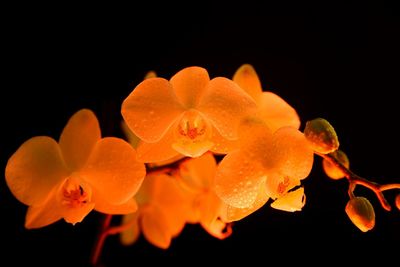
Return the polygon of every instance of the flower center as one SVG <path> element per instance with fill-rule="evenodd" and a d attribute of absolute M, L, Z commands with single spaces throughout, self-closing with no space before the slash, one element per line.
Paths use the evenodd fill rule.
<path fill-rule="evenodd" d="M 286 193 L 287 189 L 289 185 L 289 178 L 286 176 L 285 176 L 283 181 L 280 181 L 278 184 L 277 193 L 280 195 L 284 195 L 282 194 Z"/>
<path fill-rule="evenodd" d="M 90 202 L 91 195 L 91 191 L 89 187 L 82 182 L 77 176 L 71 175 L 71 177 L 68 177 L 62 186 L 61 191 L 61 195 L 62 199 L 61 201 L 62 205 L 66 206 L 70 208 L 79 208 Z"/>
<path fill-rule="evenodd" d="M 184 113 L 179 122 L 177 126 L 175 131 L 174 142 L 172 146 L 175 150 L 184 155 L 192 157 L 198 157 L 211 148 L 213 144 L 210 140 L 211 139 L 212 129 L 209 123 L 198 111 L 194 110 L 189 110 Z"/>
<path fill-rule="evenodd" d="M 192 110 L 188 111 L 187 111 L 181 119 L 178 126 L 178 132 L 181 138 L 183 138 L 188 139 L 192 141 L 197 140 L 202 140 L 204 139 L 207 128 L 207 124 L 203 117 L 196 111 Z"/>

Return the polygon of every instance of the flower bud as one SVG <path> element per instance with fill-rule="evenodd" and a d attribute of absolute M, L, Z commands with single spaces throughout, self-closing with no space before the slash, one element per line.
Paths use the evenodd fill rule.
<path fill-rule="evenodd" d="M 369 200 L 364 197 L 355 197 L 350 199 L 347 204 L 345 210 L 350 219 L 356 227 L 357 226 L 361 231 L 366 232 L 372 229 L 375 225 L 375 214 L 374 209 L 372 205 Z"/>
<path fill-rule="evenodd" d="M 345 174 L 337 167 L 328 160 L 327 159 L 323 159 L 322 165 L 326 175 L 332 179 L 337 180 L 345 177 Z M 347 168 L 349 168 L 349 160 L 347 156 L 343 151 L 339 150 L 335 151 L 330 154 L 340 163 Z"/>
<path fill-rule="evenodd" d="M 314 151 L 319 153 L 326 154 L 330 153 L 337 150 L 339 146 L 339 143 L 337 135 L 332 125 L 326 120 L 322 118 L 318 118 L 307 122 L 305 127 L 304 134 L 306 138 L 310 143 Z"/>
<path fill-rule="evenodd" d="M 395 199 L 395 203 L 398 210 L 400 210 L 400 194 L 398 194 Z"/>

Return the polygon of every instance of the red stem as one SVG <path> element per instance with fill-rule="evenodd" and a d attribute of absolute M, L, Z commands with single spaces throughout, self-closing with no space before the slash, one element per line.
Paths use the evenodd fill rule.
<path fill-rule="evenodd" d="M 101 253 L 106 238 L 108 234 L 107 228 L 108 230 L 109 228 L 111 223 L 112 217 L 113 216 L 109 214 L 108 213 L 104 219 L 103 224 L 101 228 L 101 230 L 92 251 L 91 261 L 90 261 L 92 266 L 98 266 Z"/>
<path fill-rule="evenodd" d="M 361 185 L 373 191 L 376 195 L 382 206 L 385 210 L 390 211 L 391 207 L 384 196 L 382 192 L 386 190 L 395 189 L 400 189 L 400 184 L 391 184 L 381 185 L 377 183 L 370 181 L 367 179 L 359 176 L 346 167 L 334 157 L 332 153 L 330 154 L 325 154 L 315 153 L 320 156 L 324 159 L 328 161 L 342 171 L 349 182 L 349 196 L 354 197 L 353 191 L 357 185 Z"/>

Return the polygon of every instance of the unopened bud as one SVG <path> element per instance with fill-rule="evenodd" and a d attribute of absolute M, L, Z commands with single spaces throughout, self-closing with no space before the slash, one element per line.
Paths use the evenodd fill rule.
<path fill-rule="evenodd" d="M 311 143 L 313 150 L 319 153 L 325 154 L 330 153 L 337 150 L 339 146 L 339 143 L 337 135 L 332 125 L 326 120 L 322 118 L 318 118 L 307 122 L 305 127 L 304 134 L 307 140 Z"/>
<path fill-rule="evenodd" d="M 336 166 L 326 159 L 323 159 L 322 165 L 326 175 L 332 179 L 337 180 L 345 177 L 345 175 L 342 170 L 341 170 Z M 349 168 L 349 160 L 347 156 L 343 151 L 339 150 L 333 152 L 329 155 L 331 155 L 340 163 L 344 166 L 344 167 Z"/>
<path fill-rule="evenodd" d="M 372 205 L 367 198 L 363 197 L 355 197 L 350 199 L 347 204 L 345 210 L 348 216 L 355 226 L 357 226 L 361 231 L 366 232 L 372 229 L 375 225 L 375 214 L 374 209 Z"/>
<path fill-rule="evenodd" d="M 157 77 L 157 75 L 155 71 L 148 71 L 145 76 L 144 79 L 155 78 Z"/>
<path fill-rule="evenodd" d="M 398 194 L 395 199 L 395 203 L 398 210 L 400 210 L 400 194 Z"/>

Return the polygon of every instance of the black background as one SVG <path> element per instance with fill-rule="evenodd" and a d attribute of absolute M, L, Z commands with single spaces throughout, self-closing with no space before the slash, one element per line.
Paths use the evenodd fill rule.
<path fill-rule="evenodd" d="M 90 108 L 98 115 L 104 136 L 122 136 L 119 128 L 121 103 L 149 70 L 155 70 L 159 76 L 169 78 L 184 67 L 196 65 L 207 68 L 211 77 L 221 76 L 230 77 L 243 62 L 252 64 L 260 76 L 264 89 L 279 94 L 298 111 L 302 121 L 302 130 L 306 121 L 316 117 L 326 118 L 333 124 L 339 136 L 342 150 L 347 151 L 353 171 L 381 183 L 399 182 L 398 104 L 400 47 L 399 14 L 391 5 L 380 3 L 315 5 L 256 5 L 248 1 L 223 5 L 209 4 L 197 1 L 176 6 L 154 2 L 144 5 L 111 7 L 107 5 L 79 6 L 24 6 L 5 8 L 2 26 L 2 59 L 0 163 L 4 171 L 7 160 L 25 140 L 38 135 L 47 135 L 57 139 L 69 117 L 81 108 Z M 304 182 L 308 202 L 301 213 L 287 213 L 271 209 L 267 206 L 234 225 L 232 236 L 223 241 L 211 237 L 197 225 L 188 225 L 167 251 L 153 247 L 142 238 L 133 247 L 122 247 L 114 236 L 107 239 L 102 257 L 105 266 L 121 266 L 154 263 L 161 259 L 163 263 L 230 263 L 242 260 L 263 264 L 314 263 L 319 265 L 377 260 L 384 262 L 396 261 L 400 239 L 400 212 L 395 209 L 390 212 L 384 211 L 372 192 L 358 187 L 355 194 L 368 197 L 376 210 L 376 227 L 364 234 L 351 224 L 344 211 L 348 198 L 346 180 L 330 181 L 321 170 L 321 160 L 316 158 L 312 173 Z M 65 265 L 86 266 L 102 215 L 93 212 L 80 224 L 72 226 L 61 221 L 45 228 L 27 231 L 23 227 L 26 207 L 14 199 L 2 178 L 0 182 L 1 242 L 0 262 L 28 263 L 55 266 Z M 394 203 L 395 191 L 388 191 L 385 195 L 390 203 Z"/>

